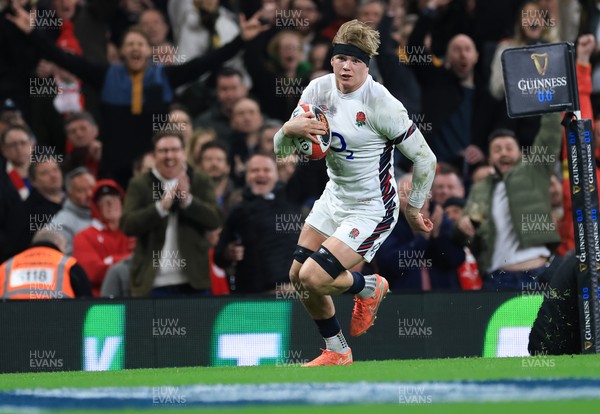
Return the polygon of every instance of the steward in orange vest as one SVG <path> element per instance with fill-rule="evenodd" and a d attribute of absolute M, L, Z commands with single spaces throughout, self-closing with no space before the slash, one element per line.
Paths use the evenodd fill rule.
<path fill-rule="evenodd" d="M 60 234 L 42 230 L 34 238 L 32 246 L 26 250 L 9 259 L 0 266 L 0 299 L 55 299 L 74 298 L 80 296 L 91 296 L 91 287 L 83 269 L 77 263 L 76 259 L 63 254 L 59 246 L 64 237 Z"/>

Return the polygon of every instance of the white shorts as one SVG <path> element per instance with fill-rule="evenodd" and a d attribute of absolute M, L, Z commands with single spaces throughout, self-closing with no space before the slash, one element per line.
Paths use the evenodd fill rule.
<path fill-rule="evenodd" d="M 334 237 L 340 240 L 362 256 L 366 262 L 370 262 L 381 245 L 391 233 L 398 220 L 399 206 L 397 196 L 389 201 L 386 210 L 382 198 L 344 202 L 333 195 L 326 189 L 322 195 L 315 203 L 305 222 L 312 227 L 327 237 Z"/>

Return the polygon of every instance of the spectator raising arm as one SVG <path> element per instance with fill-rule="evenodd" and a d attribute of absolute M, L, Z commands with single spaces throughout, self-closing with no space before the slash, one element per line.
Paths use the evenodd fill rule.
<path fill-rule="evenodd" d="M 105 74 L 108 69 L 108 64 L 96 64 L 80 56 L 66 52 L 56 46 L 43 35 L 36 30 L 33 24 L 35 20 L 31 20 L 29 14 L 24 8 L 15 3 L 15 15 L 6 14 L 6 18 L 16 26 L 24 33 L 29 36 L 35 48 L 41 53 L 43 57 L 53 62 L 72 73 L 98 90 L 101 89 L 104 79 Z"/>
<path fill-rule="evenodd" d="M 197 57 L 184 64 L 165 67 L 165 71 L 172 88 L 176 88 L 181 85 L 194 80 L 199 76 L 205 72 L 219 68 L 223 63 L 233 57 L 237 52 L 241 50 L 245 42 L 249 42 L 261 33 L 269 28 L 269 26 L 261 24 L 259 20 L 260 13 L 257 12 L 252 18 L 248 20 L 242 15 L 240 15 L 241 34 L 232 41 L 221 48 L 210 52 L 206 55 Z"/>

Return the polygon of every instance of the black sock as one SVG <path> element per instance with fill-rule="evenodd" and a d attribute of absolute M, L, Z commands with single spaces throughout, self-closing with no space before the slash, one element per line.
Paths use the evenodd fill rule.
<path fill-rule="evenodd" d="M 322 320 L 314 320 L 318 327 L 319 331 L 323 338 L 329 338 L 334 336 L 341 331 L 341 327 L 334 314 L 331 318 Z"/>
<path fill-rule="evenodd" d="M 344 293 L 356 294 L 360 292 L 364 289 L 365 285 L 365 279 L 361 272 L 352 272 L 351 273 L 353 277 L 353 285 Z"/>

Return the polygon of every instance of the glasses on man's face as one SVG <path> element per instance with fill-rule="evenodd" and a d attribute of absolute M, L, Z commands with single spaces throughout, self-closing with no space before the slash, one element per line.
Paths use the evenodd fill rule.
<path fill-rule="evenodd" d="M 20 147 L 26 147 L 30 145 L 31 145 L 29 141 L 25 140 L 21 140 L 23 141 L 17 141 L 6 143 L 5 146 L 6 148 L 13 149 Z"/>
<path fill-rule="evenodd" d="M 160 148 L 156 149 L 156 152 L 159 154 L 166 154 L 170 152 L 174 153 L 178 153 L 182 151 L 183 149 L 180 147 L 173 147 L 169 148 Z"/>

